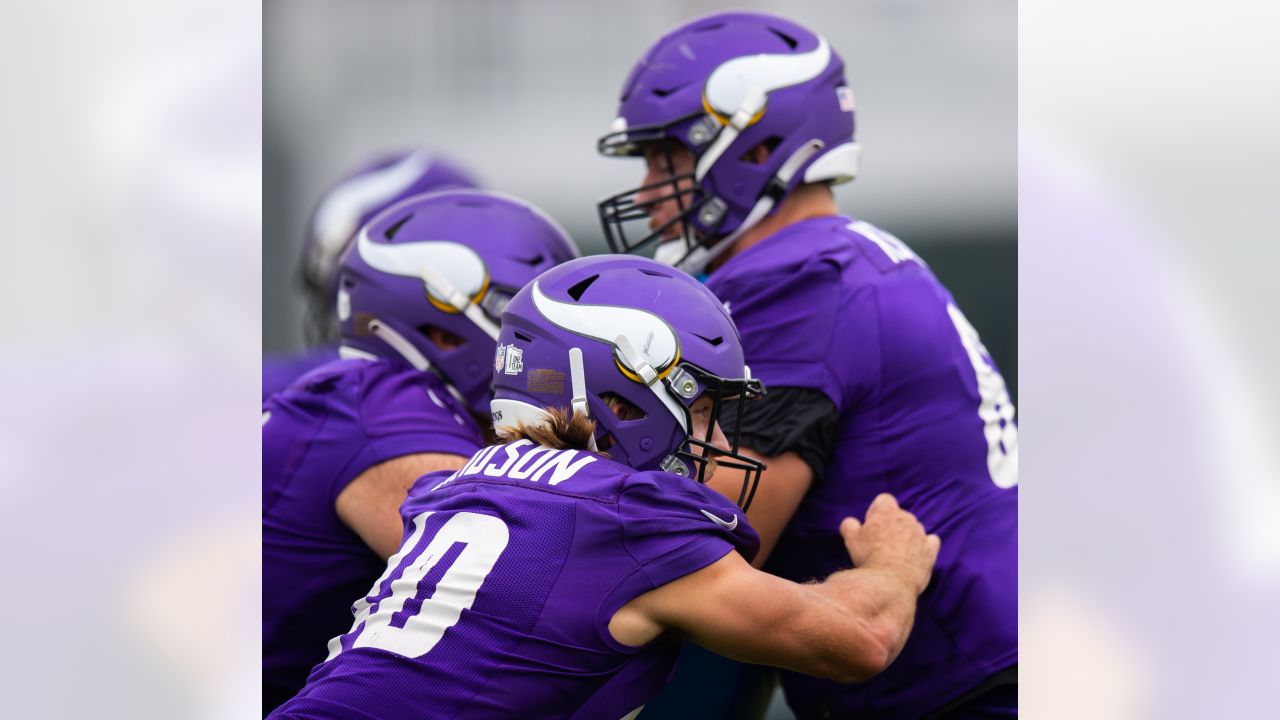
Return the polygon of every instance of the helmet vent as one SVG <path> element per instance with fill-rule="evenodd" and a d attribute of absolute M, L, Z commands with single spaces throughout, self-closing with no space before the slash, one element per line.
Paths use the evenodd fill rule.
<path fill-rule="evenodd" d="M 682 84 L 667 88 L 654 88 L 651 93 L 660 98 L 664 98 L 682 89 L 688 85 L 688 83 L 682 83 Z"/>
<path fill-rule="evenodd" d="M 388 241 L 392 241 L 400 229 L 413 217 L 413 213 L 410 213 L 391 226 L 384 232 L 384 236 Z"/>
<path fill-rule="evenodd" d="M 516 338 L 525 342 L 530 342 L 534 339 L 518 331 L 515 331 L 514 334 Z"/>
<path fill-rule="evenodd" d="M 570 297 L 575 301 L 579 301 L 587 289 L 599 278 L 598 274 L 589 277 L 570 287 L 567 292 Z"/>
<path fill-rule="evenodd" d="M 692 333 L 697 337 L 703 340 L 712 346 L 717 347 L 722 344 L 723 340 L 723 336 L 718 336 L 714 338 L 708 338 L 696 333 Z"/>
<path fill-rule="evenodd" d="M 774 28 L 769 28 L 770 31 L 784 41 L 791 49 L 795 49 L 798 44 L 797 40 L 786 34 Z"/>
<path fill-rule="evenodd" d="M 523 263 L 527 265 L 534 266 L 541 264 L 546 259 L 541 253 L 529 258 L 520 257 L 514 258 L 519 262 Z"/>
<path fill-rule="evenodd" d="M 639 268 L 639 271 L 647 275 L 655 277 L 659 277 L 671 279 L 671 275 L 658 271 L 651 270 L 646 268 Z"/>

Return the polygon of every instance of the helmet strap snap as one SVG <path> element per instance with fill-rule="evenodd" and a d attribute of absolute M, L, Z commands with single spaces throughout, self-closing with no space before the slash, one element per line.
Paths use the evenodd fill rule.
<path fill-rule="evenodd" d="M 660 466 L 662 470 L 668 472 L 684 477 L 690 477 L 688 466 L 673 453 L 664 458 Z"/>

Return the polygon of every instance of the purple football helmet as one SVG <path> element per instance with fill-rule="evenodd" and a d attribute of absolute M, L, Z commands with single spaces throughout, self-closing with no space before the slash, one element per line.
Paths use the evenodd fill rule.
<path fill-rule="evenodd" d="M 658 242 L 678 225 L 683 241 L 660 242 L 656 258 L 696 275 L 729 247 L 737 236 L 765 218 L 800 183 L 843 183 L 856 176 L 860 149 L 854 138 L 854 97 L 845 80 L 843 61 L 821 36 L 782 18 L 756 13 L 721 13 L 690 22 L 665 35 L 644 54 L 624 82 L 614 127 L 598 143 L 598 151 L 605 156 L 640 156 L 648 143 L 656 143 L 668 171 L 673 171 L 671 143 L 680 143 L 696 159 L 693 171 L 605 198 L 597 205 L 606 238 L 614 252 L 631 252 Z M 649 211 L 667 201 L 678 203 L 679 213 L 655 227 Z M 635 240 L 627 238 L 626 225 L 643 219 L 651 232 Z M 759 163 L 758 146 L 768 150 L 767 158 Z"/>
<path fill-rule="evenodd" d="M 345 176 L 325 192 L 309 218 L 298 267 L 300 283 L 307 301 L 307 330 L 312 342 L 322 342 L 331 338 L 336 328 L 333 312 L 337 288 L 336 281 L 339 258 L 359 229 L 376 214 L 398 201 L 430 191 L 452 188 L 474 188 L 478 186 L 468 172 L 451 162 L 420 149 L 384 154 Z"/>
<path fill-rule="evenodd" d="M 399 202 L 375 216 L 362 228 L 341 259 L 336 304 L 342 340 L 340 352 L 344 357 L 402 357 L 421 370 L 433 369 L 474 412 L 482 415 L 488 411 L 490 368 L 498 335 L 498 319 L 509 299 L 536 275 L 579 255 L 568 233 L 542 211 L 518 199 L 491 191 L 458 189 L 427 193 Z M 447 345 L 439 345 L 430 337 L 448 337 Z"/>
<path fill-rule="evenodd" d="M 764 394 L 762 382 L 750 378 L 738 333 L 726 309 L 709 290 L 688 275 L 646 258 L 608 255 L 580 258 L 544 273 L 517 294 L 504 311 L 493 375 L 494 398 L 491 404 L 494 427 L 499 431 L 542 421 L 547 407 L 573 408 L 596 421 L 595 444 L 614 459 L 637 470 L 661 469 L 705 482 L 708 453 L 719 466 L 740 469 L 744 476 L 738 504 L 747 508 L 764 465 L 739 453 L 737 433 L 728 438 L 728 448 L 713 445 L 714 423 L 709 421 L 705 437 L 692 437 L 693 421 L 690 409 L 703 395 L 710 394 L 712 421 L 728 406 L 740 413 L 744 403 L 723 403 L 736 398 L 752 398 Z M 627 402 L 643 416 L 624 419 L 609 409 L 610 394 Z"/>

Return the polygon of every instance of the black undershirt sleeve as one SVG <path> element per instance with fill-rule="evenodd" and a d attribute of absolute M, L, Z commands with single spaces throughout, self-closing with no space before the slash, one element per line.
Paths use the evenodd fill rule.
<path fill-rule="evenodd" d="M 829 397 L 818 390 L 792 387 L 769 388 L 765 397 L 748 401 L 743 411 L 740 445 L 763 455 L 771 457 L 793 451 L 811 467 L 815 484 L 823 481 L 828 460 L 834 443 L 839 422 L 839 413 Z M 719 418 L 722 429 L 728 436 L 737 420 L 736 402 L 727 402 Z"/>

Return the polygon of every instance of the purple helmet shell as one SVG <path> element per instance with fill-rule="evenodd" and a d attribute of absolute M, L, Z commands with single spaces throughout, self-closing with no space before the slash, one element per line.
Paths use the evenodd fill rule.
<path fill-rule="evenodd" d="M 642 257 L 604 255 L 578 259 L 549 270 L 514 296 L 503 313 L 494 372 L 492 409 L 495 429 L 510 429 L 519 423 L 534 424 L 544 418 L 543 407 L 583 408 L 597 424 L 596 442 L 617 461 L 639 470 L 662 469 L 704 481 L 705 462 L 693 448 L 710 446 L 713 435 L 709 426 L 705 438 L 691 437 L 694 425 L 689 409 L 703 396 L 711 392 L 713 419 L 722 407 L 720 401 L 763 394 L 763 385 L 749 377 L 738 332 L 725 308 L 711 292 L 687 274 Z M 718 465 L 743 468 L 745 477 L 740 504 L 748 504 L 761 466 L 739 454 L 736 439 L 729 439 L 729 447 L 714 447 Z M 637 408 L 644 417 L 623 419 L 613 413 L 605 397 L 611 394 Z M 575 369 L 572 350 L 581 352 L 581 365 Z"/>
<path fill-rule="evenodd" d="M 316 342 L 332 335 L 334 326 L 333 310 L 337 287 L 336 280 L 339 258 L 359 229 L 375 215 L 400 200 L 434 190 L 479 187 L 470 173 L 453 162 L 421 149 L 413 149 L 382 155 L 346 175 L 327 190 L 313 210 L 308 222 L 299 263 L 299 278 L 308 302 L 308 331 Z"/>
<path fill-rule="evenodd" d="M 700 272 L 714 255 L 726 249 L 737 235 L 761 221 L 796 187 L 803 183 L 841 183 L 856 176 L 860 149 L 854 139 L 854 97 L 845 80 L 843 62 L 823 37 L 785 19 L 757 13 L 721 13 L 687 23 L 662 37 L 641 58 L 623 84 L 617 118 L 610 132 L 598 141 L 599 152 L 609 156 L 642 156 L 646 143 L 675 141 L 690 151 L 696 161 L 694 173 L 665 182 L 664 199 L 680 202 L 684 244 L 665 243 L 658 257 L 692 273 Z M 633 241 L 625 236 L 628 221 L 648 219 L 647 203 L 636 195 L 657 185 L 632 189 L 601 201 L 598 208 L 606 236 L 614 252 L 630 252 L 661 239 L 663 227 Z M 769 151 L 762 163 L 748 153 L 759 146 Z"/>
<path fill-rule="evenodd" d="M 484 190 L 448 190 L 415 196 L 389 207 L 366 224 L 341 259 L 336 303 L 344 355 L 400 356 L 421 369 L 434 368 L 476 413 L 488 411 L 490 367 L 496 344 L 498 318 L 509 299 L 538 274 L 579 255 L 573 241 L 557 223 L 532 205 L 506 195 Z M 430 338 L 433 330 L 450 339 L 449 348 L 439 345 Z"/>

